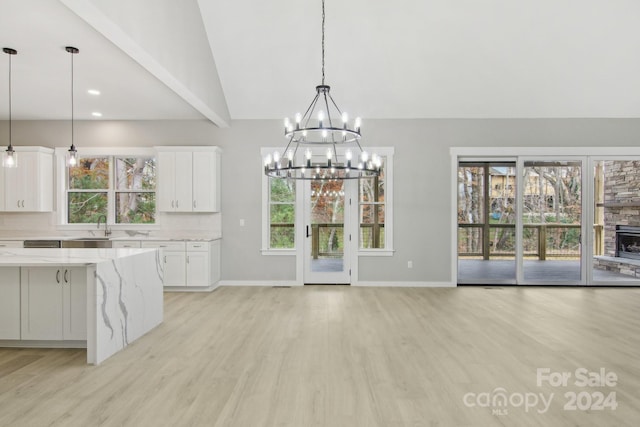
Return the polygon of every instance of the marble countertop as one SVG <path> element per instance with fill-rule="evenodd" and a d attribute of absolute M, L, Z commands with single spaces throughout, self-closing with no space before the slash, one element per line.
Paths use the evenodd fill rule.
<path fill-rule="evenodd" d="M 83 266 L 105 262 L 110 262 L 117 259 L 135 255 L 146 252 L 154 251 L 157 249 L 132 249 L 128 248 L 120 249 L 70 249 L 48 248 L 36 249 L 8 248 L 6 249 L 0 249 L 0 266 L 20 266 L 24 267 L 33 266 L 51 266 L 55 265 L 76 266 Z"/>
<path fill-rule="evenodd" d="M 134 236 L 109 236 L 109 240 L 114 241 L 212 241 L 221 239 L 221 236 L 198 237 L 171 236 L 155 236 L 138 235 Z M 104 235 L 88 236 L 84 235 L 80 236 L 76 236 L 0 236 L 0 241 L 13 241 L 36 240 L 59 240 L 64 241 L 80 239 L 89 239 L 94 237 L 98 239 L 104 238 Z"/>

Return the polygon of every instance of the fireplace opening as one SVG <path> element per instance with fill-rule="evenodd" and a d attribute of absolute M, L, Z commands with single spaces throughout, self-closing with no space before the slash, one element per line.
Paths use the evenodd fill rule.
<path fill-rule="evenodd" d="M 630 258 L 640 260 L 640 226 L 616 225 L 616 257 Z"/>

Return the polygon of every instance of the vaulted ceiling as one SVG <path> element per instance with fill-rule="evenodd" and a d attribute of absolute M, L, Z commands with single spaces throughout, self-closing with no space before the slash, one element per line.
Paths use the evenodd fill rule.
<path fill-rule="evenodd" d="M 326 80 L 341 108 L 365 118 L 496 118 L 640 117 L 640 2 L 633 0 L 604 1 L 600 0 L 326 0 Z M 290 116 L 306 107 L 321 79 L 321 0 L 28 0 L 1 0 L 0 45 L 19 50 L 13 58 L 12 100 L 13 119 L 70 119 L 70 55 L 63 48 L 71 44 L 81 50 L 75 57 L 75 118 L 84 120 L 207 119 L 220 126 L 228 126 L 231 119 L 269 119 Z M 2 54 L 0 61 L 0 120 L 8 118 L 8 55 Z M 87 94 L 88 88 L 101 90 L 99 97 Z M 96 110 L 103 114 L 97 119 L 90 114 Z"/>

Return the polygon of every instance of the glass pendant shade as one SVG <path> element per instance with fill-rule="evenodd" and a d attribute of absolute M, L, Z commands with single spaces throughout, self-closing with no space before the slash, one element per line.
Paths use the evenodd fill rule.
<path fill-rule="evenodd" d="M 18 163 L 17 154 L 11 145 L 9 145 L 3 156 L 3 167 L 8 168 L 13 168 L 17 167 Z"/>

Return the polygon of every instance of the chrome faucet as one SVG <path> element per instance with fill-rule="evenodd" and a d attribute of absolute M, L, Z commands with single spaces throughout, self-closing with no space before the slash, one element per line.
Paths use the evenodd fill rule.
<path fill-rule="evenodd" d="M 101 215 L 98 219 L 97 226 L 98 230 L 100 228 L 101 220 L 104 219 L 105 230 L 104 234 L 106 238 L 108 236 L 111 234 L 111 230 L 108 227 L 106 215 Z"/>

